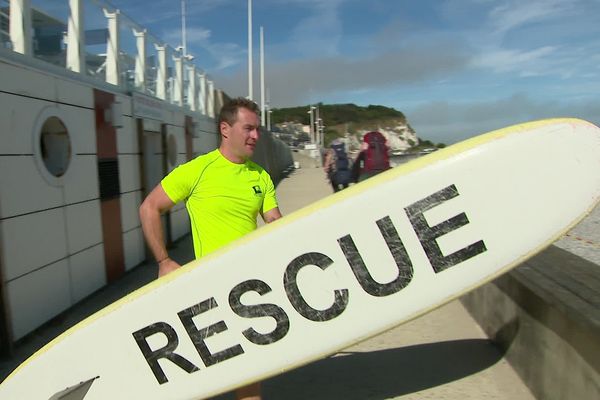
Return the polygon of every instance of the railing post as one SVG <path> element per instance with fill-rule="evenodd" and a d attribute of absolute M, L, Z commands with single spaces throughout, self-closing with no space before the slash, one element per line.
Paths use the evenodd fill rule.
<path fill-rule="evenodd" d="M 173 99 L 173 103 L 183 107 L 183 99 L 184 95 L 183 90 L 183 57 L 179 56 L 175 56 L 173 57 L 175 64 L 175 74 L 176 72 L 175 81 L 174 94 Z"/>
<path fill-rule="evenodd" d="M 199 82 L 199 91 L 198 95 L 199 101 L 199 110 L 203 115 L 207 115 L 206 98 L 206 76 L 203 72 L 198 74 Z"/>
<path fill-rule="evenodd" d="M 120 76 L 120 64 L 119 62 L 120 50 L 119 16 L 121 11 L 117 10 L 111 13 L 104 8 L 104 14 L 108 21 L 108 30 L 109 34 L 106 55 L 106 82 L 119 86 L 121 81 Z"/>
<path fill-rule="evenodd" d="M 158 63 L 157 73 L 156 80 L 156 96 L 162 100 L 166 100 L 167 74 L 167 57 L 166 53 L 167 45 L 158 45 L 154 44 L 157 51 Z"/>
<path fill-rule="evenodd" d="M 136 39 L 137 53 L 135 63 L 135 88 L 145 93 L 146 91 L 146 45 L 147 31 L 145 30 L 139 31 L 133 28 L 133 32 Z"/>
<path fill-rule="evenodd" d="M 66 65 L 68 69 L 78 73 L 86 73 L 85 63 L 84 42 L 83 9 L 82 0 L 69 0 L 69 6 L 70 10 L 68 23 L 67 44 L 67 54 Z"/>
<path fill-rule="evenodd" d="M 191 110 L 196 111 L 198 110 L 197 91 L 197 73 L 195 65 L 188 65 L 188 75 L 189 79 L 188 88 L 188 93 L 187 100 Z"/>
<path fill-rule="evenodd" d="M 208 87 L 207 104 L 208 102 L 207 112 L 208 116 L 212 118 L 215 118 L 214 102 L 214 83 L 212 80 L 208 80 Z"/>
<path fill-rule="evenodd" d="M 10 36 L 13 51 L 26 55 L 31 56 L 33 55 L 32 41 L 31 30 L 32 32 L 31 15 L 30 0 L 10 0 Z"/>

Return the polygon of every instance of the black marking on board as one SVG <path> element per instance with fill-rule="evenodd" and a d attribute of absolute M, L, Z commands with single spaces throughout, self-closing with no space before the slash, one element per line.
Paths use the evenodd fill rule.
<path fill-rule="evenodd" d="M 177 313 L 179 317 L 203 362 L 208 367 L 244 353 L 243 348 L 238 344 L 221 351 L 212 354 L 205 342 L 206 339 L 214 335 L 228 330 L 226 323 L 222 320 L 207 327 L 200 329 L 197 328 L 193 320 L 194 317 L 214 308 L 218 307 L 216 300 L 212 297 L 206 300 Z"/>
<path fill-rule="evenodd" d="M 291 261 L 287 267 L 284 276 L 284 285 L 287 296 L 292 305 L 300 315 L 312 321 L 319 322 L 333 319 L 340 315 L 345 309 L 349 300 L 349 294 L 347 289 L 337 290 L 334 291 L 334 303 L 330 308 L 323 310 L 315 309 L 308 304 L 303 297 L 297 285 L 297 275 L 302 268 L 309 265 L 314 265 L 324 270 L 333 263 L 332 259 L 324 254 L 316 252 L 311 252 L 300 255 Z"/>
<path fill-rule="evenodd" d="M 485 243 L 480 240 L 445 257 L 441 251 L 436 239 L 469 223 L 468 218 L 464 212 L 438 224 L 432 227 L 429 225 L 424 216 L 424 212 L 460 195 L 455 185 L 451 185 L 405 208 L 406 213 L 435 272 L 438 273 L 449 268 L 487 251 Z"/>
<path fill-rule="evenodd" d="M 174 352 L 179 343 L 177 334 L 173 327 L 164 322 L 157 322 L 141 329 L 132 334 L 159 384 L 163 384 L 169 381 L 157 360 L 163 358 L 168 359 L 188 373 L 196 372 L 200 369 L 185 358 Z M 164 347 L 154 350 L 151 349 L 147 341 L 147 338 L 156 334 L 163 334 L 167 339 L 167 343 Z"/>
<path fill-rule="evenodd" d="M 100 377 L 98 376 L 81 382 L 75 385 L 69 387 L 53 395 L 49 400 L 84 400 L 85 397 L 94 381 Z"/>
<path fill-rule="evenodd" d="M 274 304 L 243 305 L 240 300 L 244 293 L 252 291 L 256 292 L 262 296 L 272 291 L 271 287 L 263 281 L 254 279 L 243 282 L 237 285 L 230 291 L 229 298 L 229 304 L 234 313 L 241 317 L 247 318 L 268 317 L 272 317 L 276 322 L 276 328 L 271 332 L 263 335 L 252 328 L 245 329 L 242 333 L 250 342 L 260 345 L 267 345 L 275 342 L 283 338 L 289 332 L 290 324 L 288 316 L 282 308 Z"/>
<path fill-rule="evenodd" d="M 386 216 L 376 222 L 379 229 L 391 253 L 398 268 L 398 274 L 395 279 L 387 283 L 380 283 L 374 280 L 363 260 L 351 236 L 347 235 L 337 240 L 343 252 L 356 278 L 364 290 L 372 296 L 381 297 L 396 293 L 404 288 L 411 282 L 413 275 L 413 269 L 411 261 L 403 243 L 397 232 L 389 216 Z"/>

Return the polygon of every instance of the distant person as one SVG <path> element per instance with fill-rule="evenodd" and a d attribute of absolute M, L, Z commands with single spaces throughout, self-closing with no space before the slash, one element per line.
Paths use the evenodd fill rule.
<path fill-rule="evenodd" d="M 331 144 L 325 156 L 324 169 L 334 191 L 337 192 L 348 187 L 352 180 L 352 173 L 350 165 L 350 161 L 345 150 L 345 143 L 340 139 L 334 139 Z"/>
<path fill-rule="evenodd" d="M 165 246 L 163 230 L 160 215 L 173 207 L 176 203 L 184 201 L 190 217 L 195 257 L 200 258 L 243 236 L 257 228 L 256 218 L 259 213 L 267 224 L 281 217 L 275 193 L 274 185 L 268 173 L 261 167 L 250 160 L 259 138 L 259 108 L 254 102 L 238 97 L 223 106 L 218 117 L 218 129 L 222 140 L 219 148 L 179 166 L 167 175 L 146 198 L 140 207 L 140 217 L 145 238 L 159 266 L 159 276 L 163 276 L 180 267 L 178 263 L 170 258 Z M 261 400 L 260 382 L 236 390 L 237 399 Z"/>
<path fill-rule="evenodd" d="M 363 142 L 361 146 L 361 151 L 354 162 L 352 174 L 354 181 L 359 182 L 363 181 L 390 168 L 387 140 L 380 132 L 376 131 L 367 132 L 363 137 Z"/>

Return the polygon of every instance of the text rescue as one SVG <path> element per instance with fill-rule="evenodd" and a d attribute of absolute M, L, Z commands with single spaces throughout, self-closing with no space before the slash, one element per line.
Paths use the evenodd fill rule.
<path fill-rule="evenodd" d="M 469 223 L 467 216 L 464 212 L 432 227 L 427 222 L 423 213 L 459 195 L 456 185 L 451 185 L 405 208 L 406 213 L 434 271 L 438 273 L 486 251 L 485 243 L 481 240 L 467 246 L 447 256 L 443 256 L 436 239 Z M 365 292 L 373 296 L 380 297 L 391 295 L 400 291 L 411 282 L 413 275 L 412 262 L 390 218 L 387 216 L 375 222 L 398 267 L 398 275 L 393 281 L 381 284 L 373 279 L 350 234 L 339 238 L 338 243 L 357 280 Z M 290 326 L 288 315 L 282 308 L 274 304 L 243 305 L 240 300 L 244 293 L 253 292 L 263 295 L 273 290 L 266 282 L 256 279 L 244 281 L 232 288 L 229 294 L 229 306 L 234 313 L 243 318 L 272 317 L 276 322 L 276 328 L 271 332 L 264 334 L 250 328 L 241 332 L 247 340 L 258 345 L 267 345 L 282 339 L 288 333 Z M 300 315 L 309 320 L 319 322 L 327 321 L 338 317 L 348 306 L 349 294 L 347 289 L 335 290 L 333 305 L 325 310 L 314 309 L 305 300 L 297 285 L 296 278 L 302 267 L 312 265 L 324 270 L 334 262 L 329 256 L 316 252 L 310 252 L 298 256 L 288 264 L 283 277 L 286 295 L 292 306 Z M 133 336 L 156 379 L 161 385 L 169 381 L 158 362 L 166 358 L 190 374 L 200 369 L 175 351 L 179 342 L 176 330 L 166 322 L 157 322 L 134 332 Z M 178 316 L 205 366 L 208 367 L 245 353 L 240 343 L 221 351 L 212 354 L 204 340 L 228 329 L 223 320 L 199 330 L 193 321 L 194 317 L 219 306 L 212 297 L 179 312 Z M 166 337 L 167 343 L 164 347 L 152 350 L 146 338 L 160 333 Z"/>

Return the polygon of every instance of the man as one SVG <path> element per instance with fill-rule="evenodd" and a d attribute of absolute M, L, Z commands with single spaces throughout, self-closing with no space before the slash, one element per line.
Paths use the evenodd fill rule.
<path fill-rule="evenodd" d="M 181 201 L 185 201 L 190 218 L 195 257 L 199 258 L 256 229 L 256 217 L 260 213 L 265 222 L 269 223 L 281 217 L 272 180 L 264 169 L 250 160 L 259 138 L 259 108 L 254 102 L 241 98 L 237 98 L 224 105 L 220 112 L 217 125 L 221 136 L 221 143 L 219 148 L 177 167 L 162 180 L 145 199 L 140 207 L 140 218 L 147 243 L 159 266 L 159 277 L 165 275 L 181 266 L 170 258 L 166 249 L 160 215 Z M 260 383 L 237 389 L 237 399 L 260 400 Z"/>

